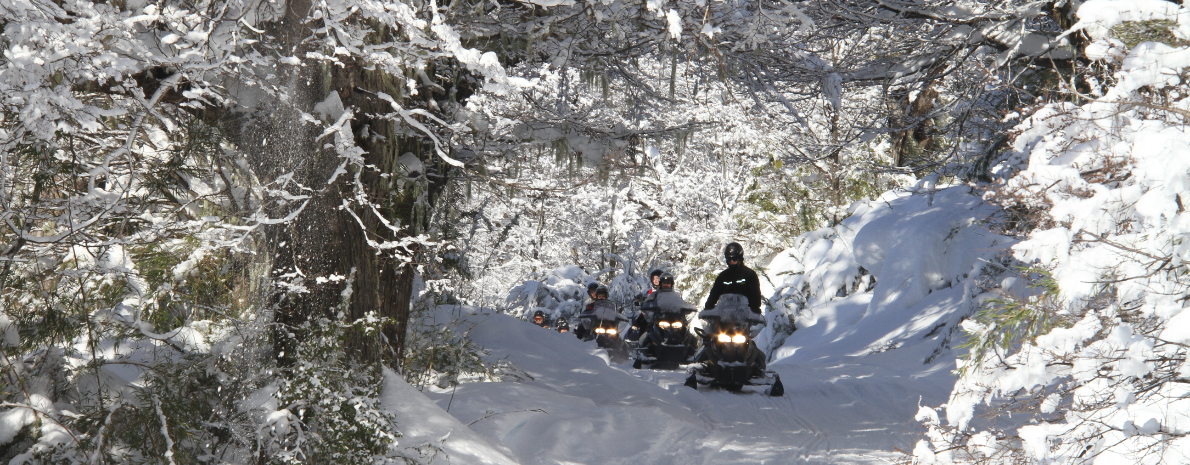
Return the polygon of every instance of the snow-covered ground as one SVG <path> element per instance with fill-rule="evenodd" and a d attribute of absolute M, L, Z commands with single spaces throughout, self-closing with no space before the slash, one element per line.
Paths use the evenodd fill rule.
<path fill-rule="evenodd" d="M 456 444 L 476 433 L 498 452 L 474 453 L 465 463 L 499 463 L 508 457 L 522 464 L 613 463 L 655 464 L 684 463 L 887 463 L 898 458 L 897 449 L 909 451 L 925 429 L 913 420 L 921 393 L 930 404 L 943 403 L 954 381 L 946 367 L 902 360 L 923 354 L 895 351 L 847 360 L 825 356 L 803 363 L 788 359 L 773 365 L 787 387 L 785 397 L 771 398 L 760 392 L 732 393 L 704 388 L 696 391 L 682 385 L 685 371 L 634 370 L 629 364 L 613 364 L 592 342 L 584 343 L 569 334 L 559 334 L 507 316 L 468 308 L 455 308 L 477 324 L 470 337 L 490 351 L 492 360 L 505 359 L 523 371 L 521 382 L 464 383 L 456 389 L 424 393 L 457 421 L 437 419 L 438 429 L 404 438 L 406 445 L 450 434 Z M 416 391 L 402 385 L 401 396 L 416 396 Z M 404 385 L 397 377 L 389 377 L 389 384 Z M 459 450 L 475 444 L 456 445 Z"/>

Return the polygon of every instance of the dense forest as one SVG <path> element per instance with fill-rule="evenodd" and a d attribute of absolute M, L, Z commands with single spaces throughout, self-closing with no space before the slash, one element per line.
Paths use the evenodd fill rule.
<path fill-rule="evenodd" d="M 458 307 L 527 319 L 537 310 L 560 322 L 575 317 L 590 282 L 608 286 L 611 300 L 630 310 L 656 268 L 673 274 L 685 299 L 700 306 L 721 268 L 724 243 L 740 242 L 763 281 L 765 329 L 756 341 L 773 367 L 807 358 L 809 341 L 836 341 L 835 319 L 881 332 L 831 357 L 906 355 L 907 366 L 931 366 L 946 379 L 946 398 L 920 403 L 907 418 L 920 440 L 890 457 L 905 463 L 1186 463 L 1190 458 L 1190 310 L 1190 239 L 1190 8 L 1163 0 L 0 0 L 0 460 L 9 463 L 446 463 L 442 449 L 406 441 L 417 422 L 383 399 L 394 383 L 445 392 L 468 384 L 531 382 L 529 371 L 497 357 L 471 334 L 483 330 Z"/>

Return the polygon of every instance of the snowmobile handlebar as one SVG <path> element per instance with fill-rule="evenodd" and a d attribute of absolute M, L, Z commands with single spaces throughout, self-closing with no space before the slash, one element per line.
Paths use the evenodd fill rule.
<path fill-rule="evenodd" d="M 767 326 L 767 321 L 761 317 L 756 319 L 749 319 L 745 325 L 748 326 L 759 326 L 763 327 Z M 699 319 L 705 320 L 711 322 L 718 323 L 721 317 L 717 315 L 711 315 L 707 316 L 699 315 Z"/>
<path fill-rule="evenodd" d="M 594 315 L 588 315 L 579 315 L 577 318 L 581 320 L 604 320 L 611 321 L 604 318 L 600 318 Z M 615 321 L 629 321 L 629 319 L 622 315 L 618 315 L 615 317 Z"/>

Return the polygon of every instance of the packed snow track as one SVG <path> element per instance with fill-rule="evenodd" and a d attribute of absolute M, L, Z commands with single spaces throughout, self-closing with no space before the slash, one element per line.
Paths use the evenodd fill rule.
<path fill-rule="evenodd" d="M 442 452 L 433 463 L 610 464 L 710 464 L 889 463 L 906 457 L 897 451 L 911 450 L 924 429 L 913 420 L 919 400 L 917 392 L 947 392 L 928 385 L 951 375 L 930 366 L 914 376 L 899 375 L 872 363 L 874 356 L 858 357 L 854 365 L 826 359 L 823 364 L 775 363 L 769 367 L 779 372 L 787 390 L 784 397 L 766 397 L 760 387 L 746 387 L 743 393 L 683 386 L 686 371 L 634 370 L 629 362 L 614 364 L 593 344 L 502 315 L 457 306 L 451 312 L 475 324 L 470 337 L 490 352 L 490 361 L 505 360 L 515 366 L 522 380 L 514 382 L 465 383 L 454 389 L 425 388 L 424 394 L 452 417 L 440 420 L 438 430 L 406 435 L 405 444 L 412 446 L 419 440 L 438 442 Z M 390 375 L 388 390 L 400 388 L 402 397 L 417 393 Z M 900 360 L 885 360 L 892 366 L 904 365 Z M 418 417 L 430 416 L 421 405 Z M 414 401 L 389 399 L 407 405 Z M 945 399 L 924 399 L 935 404 Z"/>

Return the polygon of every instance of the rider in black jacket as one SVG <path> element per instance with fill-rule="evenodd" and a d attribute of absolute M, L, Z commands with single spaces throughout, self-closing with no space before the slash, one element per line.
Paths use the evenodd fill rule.
<path fill-rule="evenodd" d="M 744 295 L 748 300 L 750 309 L 757 314 L 761 313 L 760 305 L 762 300 L 759 281 L 757 273 L 743 264 L 743 250 L 740 244 L 733 242 L 725 246 L 724 253 L 728 268 L 719 274 L 715 281 L 703 309 L 710 309 L 715 306 L 722 294 L 737 294 Z"/>
<path fill-rule="evenodd" d="M 762 300 L 758 274 L 743 263 L 743 249 L 740 244 L 733 242 L 725 246 L 724 253 L 728 268 L 718 275 L 707 299 L 704 310 L 709 310 L 715 307 L 722 295 L 731 294 L 738 294 L 746 297 L 751 311 L 757 315 L 761 314 L 760 304 Z M 755 349 L 749 363 L 754 364 L 761 371 L 765 370 L 766 365 L 763 353 Z M 695 360 L 699 362 L 705 362 L 707 351 L 700 351 Z M 747 342 L 752 348 L 756 348 L 754 339 Z"/>

